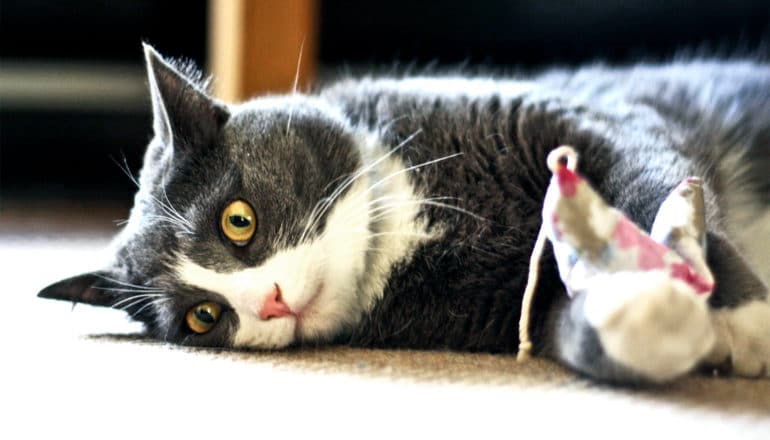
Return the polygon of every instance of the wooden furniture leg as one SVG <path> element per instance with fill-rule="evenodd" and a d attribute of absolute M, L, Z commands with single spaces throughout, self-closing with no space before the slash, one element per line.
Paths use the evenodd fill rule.
<path fill-rule="evenodd" d="M 209 0 L 209 40 L 208 51 L 209 67 L 214 76 L 213 89 L 214 96 L 227 102 L 237 102 L 260 94 L 290 92 L 296 84 L 301 89 L 312 81 L 316 68 L 317 42 L 317 0 Z"/>

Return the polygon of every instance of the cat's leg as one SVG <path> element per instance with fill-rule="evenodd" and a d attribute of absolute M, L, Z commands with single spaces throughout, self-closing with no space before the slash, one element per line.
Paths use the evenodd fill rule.
<path fill-rule="evenodd" d="M 770 294 L 767 287 L 751 269 L 735 247 L 724 237 L 716 234 L 709 236 L 708 263 L 717 280 L 717 288 L 710 299 L 711 317 L 716 333 L 716 344 L 704 361 L 704 366 L 718 368 L 737 375 L 752 377 L 770 377 Z M 757 240 L 767 240 L 758 236 Z"/>

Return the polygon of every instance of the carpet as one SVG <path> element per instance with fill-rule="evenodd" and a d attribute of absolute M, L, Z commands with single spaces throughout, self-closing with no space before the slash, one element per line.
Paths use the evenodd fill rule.
<path fill-rule="evenodd" d="M 394 350 L 368 350 L 339 347 L 271 352 L 226 351 L 177 347 L 141 338 L 139 327 L 118 311 L 37 299 L 34 294 L 52 281 L 99 267 L 117 220 L 127 216 L 126 206 L 102 202 L 1 200 L 0 205 L 0 259 L 4 305 L 0 313 L 3 335 L 1 420 L 2 438 L 178 438 L 190 436 L 227 438 L 308 437 L 420 438 L 489 436 L 543 438 L 559 436 L 645 438 L 689 435 L 699 438 L 770 438 L 770 381 L 692 375 L 669 385 L 650 389 L 622 389 L 594 384 L 543 358 L 519 364 L 512 355 Z"/>

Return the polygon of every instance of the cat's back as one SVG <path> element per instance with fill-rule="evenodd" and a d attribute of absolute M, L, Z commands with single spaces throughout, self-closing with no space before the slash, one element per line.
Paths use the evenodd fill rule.
<path fill-rule="evenodd" d="M 556 68 L 533 74 L 480 76 L 456 74 L 450 75 L 389 77 L 368 76 L 342 79 L 324 88 L 320 94 L 343 105 L 349 114 L 357 121 L 371 122 L 425 106 L 448 106 L 489 99 L 509 100 L 523 97 L 535 100 L 551 99 L 575 105 L 588 105 L 597 110 L 622 111 L 621 104 L 644 103 L 659 109 L 690 115 L 696 112 L 715 115 L 726 121 L 739 115 L 755 114 L 757 118 L 768 116 L 761 112 L 770 100 L 770 63 L 753 60 L 689 60 L 679 62 L 652 64 L 643 63 L 622 67 L 615 67 L 597 64 L 574 68 Z"/>
<path fill-rule="evenodd" d="M 389 77 L 367 77 L 341 80 L 322 91 L 322 95 L 338 104 L 353 123 L 381 133 L 385 142 L 395 145 L 418 131 L 423 142 L 414 160 L 426 160 L 462 150 L 470 158 L 507 152 L 515 146 L 513 166 L 529 168 L 530 173 L 542 167 L 545 150 L 555 147 L 568 129 L 585 130 L 599 137 L 612 137 L 613 129 L 633 137 L 632 126 L 643 128 L 638 140 L 628 136 L 614 146 L 625 154 L 655 153 L 642 138 L 651 132 L 669 139 L 658 147 L 675 151 L 688 157 L 698 157 L 703 167 L 697 174 L 709 173 L 722 163 L 717 181 L 727 182 L 740 173 L 742 178 L 738 188 L 716 187 L 720 193 L 750 190 L 753 198 L 770 204 L 770 180 L 764 176 L 770 167 L 770 63 L 750 60 L 691 60 L 659 64 L 639 64 L 623 67 L 613 67 L 597 64 L 574 69 L 553 69 L 529 76 L 498 77 L 428 76 L 395 78 Z M 601 179 L 608 169 L 599 166 L 584 171 L 591 177 Z M 610 151 L 600 150 L 588 154 L 606 156 Z"/>

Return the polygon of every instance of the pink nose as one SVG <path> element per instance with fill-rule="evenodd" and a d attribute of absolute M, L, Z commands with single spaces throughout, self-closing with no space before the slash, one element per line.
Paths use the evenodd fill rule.
<path fill-rule="evenodd" d="M 294 314 L 291 310 L 283 301 L 281 297 L 281 291 L 279 285 L 275 282 L 274 288 L 269 291 L 259 311 L 259 318 L 262 320 L 266 320 L 290 315 Z"/>

